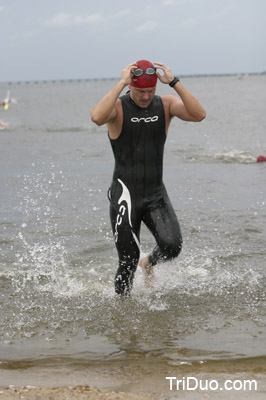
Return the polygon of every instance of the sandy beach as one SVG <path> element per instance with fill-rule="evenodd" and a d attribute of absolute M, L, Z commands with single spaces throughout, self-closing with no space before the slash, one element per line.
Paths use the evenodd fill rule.
<path fill-rule="evenodd" d="M 89 399 L 96 400 L 104 399 L 109 400 L 144 400 L 161 399 L 163 397 L 152 394 L 137 394 L 118 392 L 109 392 L 103 391 L 87 386 L 65 387 L 48 387 L 36 388 L 28 386 L 22 388 L 18 388 L 10 386 L 9 388 L 3 389 L 0 390 L 0 399 L 9 400 L 21 399 L 34 400 L 70 400 L 74 399 L 81 400 Z"/>
<path fill-rule="evenodd" d="M 42 387 L 31 387 L 33 386 L 16 387 L 11 385 L 7 388 L 0 388 L 0 399 L 7 400 L 81 400 L 89 399 L 94 400 L 163 400 L 186 399 L 190 400 L 211 399 L 218 399 L 222 400 L 229 399 L 234 399 L 265 400 L 266 392 L 265 376 L 258 379 L 264 379 L 264 389 L 262 390 L 250 392 L 248 391 L 232 391 L 224 393 L 217 391 L 211 391 L 201 392 L 197 391 L 189 392 L 187 391 L 163 393 L 147 393 L 143 392 L 137 393 L 122 392 L 116 391 L 105 391 L 92 387 L 79 385 L 81 386 L 50 387 L 46 386 Z"/>

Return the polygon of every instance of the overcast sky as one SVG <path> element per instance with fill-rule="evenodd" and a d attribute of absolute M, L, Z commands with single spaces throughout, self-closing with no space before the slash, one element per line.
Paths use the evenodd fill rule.
<path fill-rule="evenodd" d="M 95 0 L 0 0 L 0 81 L 7 81 L 49 79 L 64 79 L 114 77 L 119 77 L 122 69 L 131 62 L 144 58 L 165 63 L 177 74 L 183 75 L 190 74 L 258 72 L 266 71 L 266 0 Z"/>

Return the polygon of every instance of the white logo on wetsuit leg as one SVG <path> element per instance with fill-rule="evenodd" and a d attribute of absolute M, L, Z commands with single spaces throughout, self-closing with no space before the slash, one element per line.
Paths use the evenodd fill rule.
<path fill-rule="evenodd" d="M 114 234 L 115 238 L 115 242 L 117 242 L 118 238 L 118 226 L 121 225 L 121 224 L 123 220 L 123 215 L 125 214 L 126 208 L 125 206 L 121 205 L 119 209 L 119 214 L 117 215 L 115 227 L 115 232 Z"/>
<path fill-rule="evenodd" d="M 131 231 L 134 239 L 138 247 L 140 248 L 140 245 L 138 239 L 136 235 L 133 231 L 132 229 L 131 214 L 131 198 L 130 193 L 128 189 L 124 183 L 119 179 L 118 178 L 118 182 L 122 185 L 122 194 L 119 199 L 118 202 L 119 206 L 124 200 L 126 202 L 128 211 L 128 221 L 131 228 Z M 115 230 L 114 234 L 115 242 L 119 241 L 118 240 L 118 227 L 122 224 L 124 213 L 125 215 L 126 207 L 122 204 L 119 209 L 119 212 L 116 219 Z"/>
<path fill-rule="evenodd" d="M 154 122 L 158 121 L 159 117 L 157 116 L 152 116 L 154 117 L 149 117 L 143 118 L 133 117 L 131 118 L 131 122 L 138 122 L 142 121 L 146 123 L 153 122 Z"/>

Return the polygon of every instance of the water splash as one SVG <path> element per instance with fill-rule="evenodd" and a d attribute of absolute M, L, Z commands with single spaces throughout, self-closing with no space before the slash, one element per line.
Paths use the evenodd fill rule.
<path fill-rule="evenodd" d="M 25 237 L 20 231 L 18 237 L 22 244 L 22 249 L 21 254 L 17 254 L 17 271 L 16 278 L 12 279 L 17 291 L 28 289 L 52 292 L 54 297 L 63 296 L 71 296 L 76 295 L 86 290 L 87 288 L 77 274 L 70 270 L 67 252 L 65 246 L 60 242 L 53 241 L 49 238 L 48 243 L 34 243 L 30 244 L 25 238 Z"/>
<path fill-rule="evenodd" d="M 77 271 L 73 271 L 64 237 L 61 233 L 61 229 L 60 225 L 63 220 L 61 217 L 62 202 L 67 181 L 62 171 L 58 170 L 53 163 L 48 166 L 43 164 L 42 171 L 33 164 L 30 172 L 22 177 L 22 185 L 17 195 L 20 199 L 19 204 L 14 212 L 20 215 L 21 224 L 18 231 L 13 239 L 15 243 L 15 256 L 16 260 L 11 273 L 13 276 L 13 284 L 17 292 L 25 290 L 44 291 L 51 292 L 55 297 L 60 296 L 71 296 L 87 289 Z"/>
<path fill-rule="evenodd" d="M 216 152 L 214 149 L 212 153 L 206 154 L 198 151 L 198 148 L 196 153 L 191 151 L 186 153 L 185 159 L 186 159 L 192 162 L 198 161 L 203 162 L 209 162 L 234 163 L 247 164 L 254 163 L 258 160 L 254 155 L 249 152 L 235 149 L 231 150 L 227 150 Z"/>
<path fill-rule="evenodd" d="M 214 159 L 218 161 L 221 161 L 227 163 L 240 163 L 247 164 L 256 162 L 256 157 L 255 157 L 251 154 L 248 152 L 243 151 L 233 149 L 235 150 L 232 150 L 214 154 Z"/>

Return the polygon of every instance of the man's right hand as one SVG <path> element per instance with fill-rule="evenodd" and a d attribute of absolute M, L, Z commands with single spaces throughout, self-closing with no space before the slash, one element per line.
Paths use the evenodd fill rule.
<path fill-rule="evenodd" d="M 125 85 L 126 86 L 130 84 L 133 74 L 133 70 L 137 68 L 137 66 L 136 62 L 129 64 L 128 66 L 123 69 L 121 76 L 121 81 L 123 81 Z"/>

